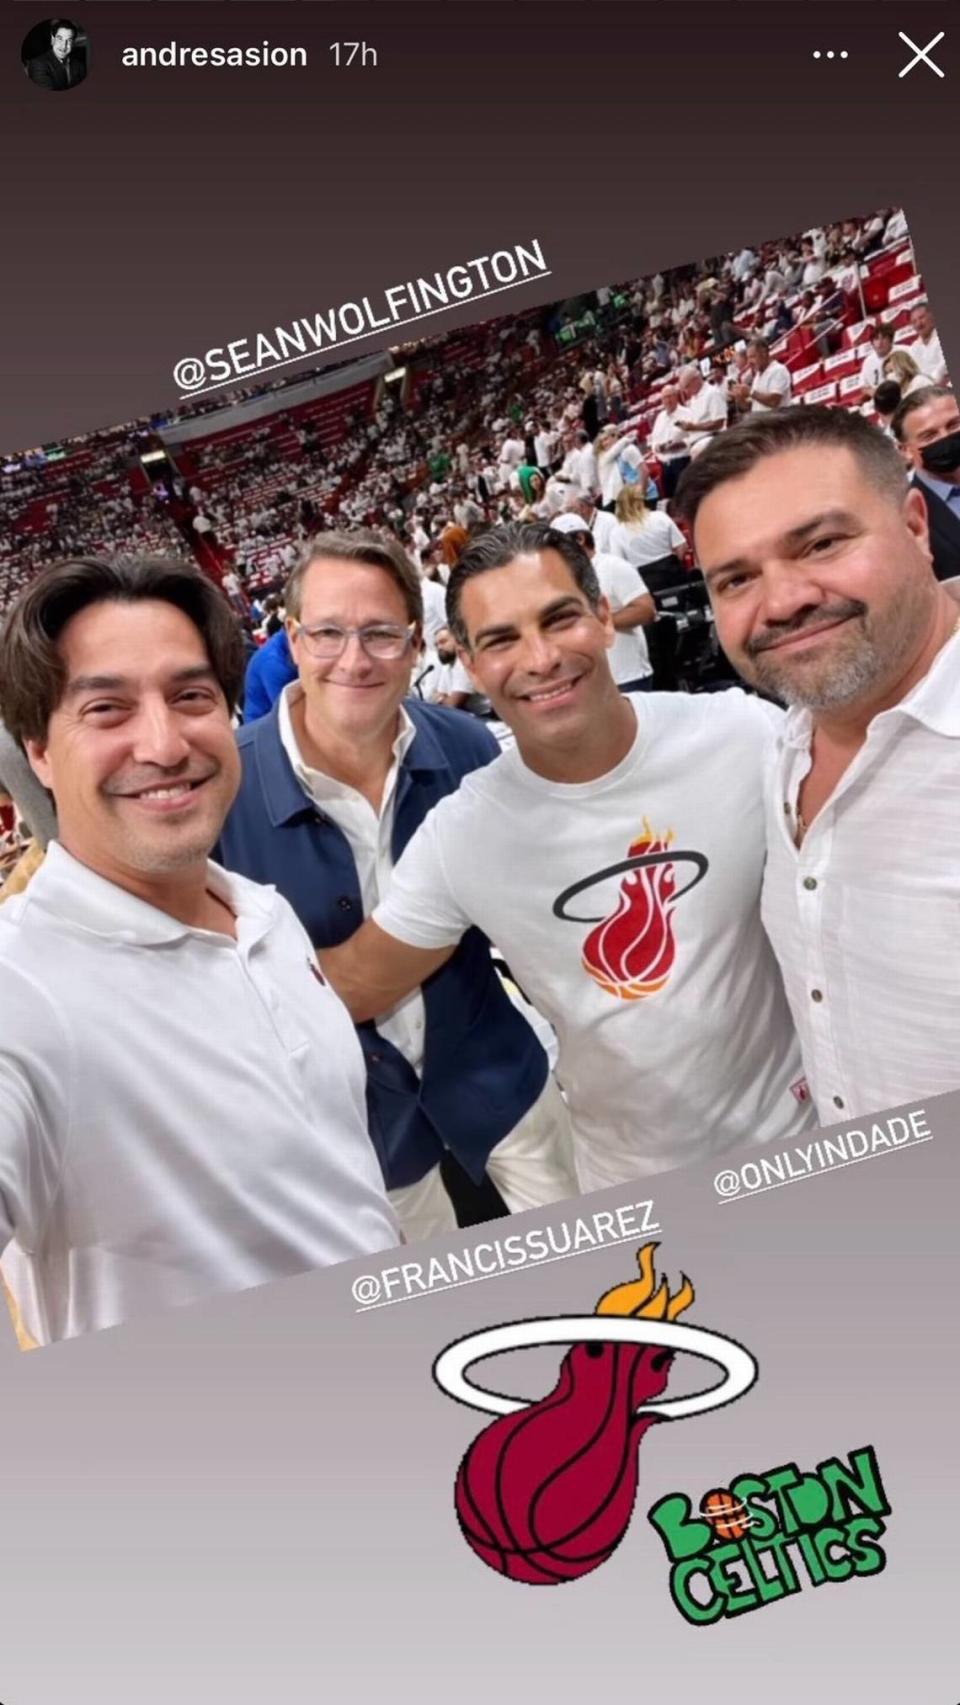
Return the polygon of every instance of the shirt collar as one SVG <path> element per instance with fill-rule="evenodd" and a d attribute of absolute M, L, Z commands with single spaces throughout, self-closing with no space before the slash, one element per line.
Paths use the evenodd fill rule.
<path fill-rule="evenodd" d="M 216 933 L 194 928 L 104 878 L 70 854 L 57 840 L 50 841 L 44 861 L 26 890 L 29 904 L 52 916 L 59 925 L 65 924 L 106 941 L 144 946 L 162 946 L 192 935 L 207 937 Z M 238 938 L 243 924 L 248 934 L 263 934 L 275 912 L 277 899 L 275 888 L 254 883 L 207 861 L 207 886 L 232 909 L 238 921 Z"/>
<path fill-rule="evenodd" d="M 960 491 L 960 487 L 953 481 L 946 481 L 932 475 L 927 470 L 917 470 L 917 479 L 931 490 L 945 502 L 949 502 Z"/>

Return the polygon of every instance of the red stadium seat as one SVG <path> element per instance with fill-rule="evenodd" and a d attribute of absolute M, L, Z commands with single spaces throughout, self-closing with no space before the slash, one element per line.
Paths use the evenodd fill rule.
<path fill-rule="evenodd" d="M 871 277 L 863 282 L 863 293 L 865 306 L 871 313 L 878 314 L 887 306 L 889 287 L 886 277 Z"/>
<path fill-rule="evenodd" d="M 793 389 L 795 394 L 804 394 L 819 385 L 823 378 L 823 363 L 819 360 L 804 367 L 793 370 Z"/>
<path fill-rule="evenodd" d="M 910 273 L 905 279 L 899 281 L 891 287 L 888 299 L 890 305 L 909 303 L 915 306 L 917 301 L 925 298 L 925 292 L 923 282 L 919 275 Z"/>
<path fill-rule="evenodd" d="M 833 380 L 841 380 L 852 374 L 858 373 L 863 360 L 858 355 L 856 349 L 844 350 L 826 358 L 823 363 L 824 381 Z"/>
<path fill-rule="evenodd" d="M 859 372 L 854 372 L 840 379 L 839 384 L 839 397 L 842 404 L 848 407 L 857 405 L 865 398 L 866 394 L 860 379 Z"/>
<path fill-rule="evenodd" d="M 838 396 L 838 384 L 834 381 L 815 388 L 805 394 L 804 402 L 809 405 L 818 404 L 823 405 L 837 402 Z"/>
<path fill-rule="evenodd" d="M 813 331 L 810 326 L 800 326 L 792 329 L 787 335 L 785 360 L 787 365 L 802 364 L 802 358 L 808 350 L 812 348 L 815 340 Z"/>

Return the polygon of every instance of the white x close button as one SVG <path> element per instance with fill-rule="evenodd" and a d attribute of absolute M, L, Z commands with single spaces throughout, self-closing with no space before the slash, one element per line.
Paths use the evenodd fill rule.
<path fill-rule="evenodd" d="M 945 74 L 941 67 L 929 57 L 930 51 L 945 37 L 945 31 L 941 31 L 922 48 L 918 47 L 916 43 L 903 31 L 898 32 L 899 38 L 913 51 L 914 57 L 899 71 L 899 78 L 903 78 L 919 64 L 924 64 L 939 77 L 943 78 Z"/>

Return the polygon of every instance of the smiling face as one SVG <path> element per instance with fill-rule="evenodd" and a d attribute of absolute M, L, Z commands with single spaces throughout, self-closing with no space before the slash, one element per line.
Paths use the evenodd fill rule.
<path fill-rule="evenodd" d="M 710 590 L 721 645 L 742 676 L 763 690 L 792 703 L 819 709 L 870 702 L 895 686 L 922 648 L 936 607 L 937 589 L 932 571 L 923 498 L 914 490 L 901 497 L 872 483 L 851 451 L 832 445 L 810 445 L 761 458 L 748 473 L 720 484 L 704 498 L 695 521 L 695 548 Z"/>
<path fill-rule="evenodd" d="M 321 741 L 325 729 L 337 739 L 370 741 L 386 730 L 394 730 L 401 701 L 408 691 L 419 635 L 418 631 L 400 659 L 386 661 L 368 656 L 356 634 L 350 637 L 340 657 L 332 661 L 313 657 L 294 620 L 288 619 L 291 649 L 305 695 L 308 727 L 315 740 Z M 314 630 L 328 624 L 346 629 L 407 628 L 411 621 L 403 591 L 387 570 L 378 566 L 354 560 L 318 557 L 311 562 L 302 579 L 300 626 Z"/>
<path fill-rule="evenodd" d="M 462 587 L 461 612 L 471 645 L 460 654 L 478 690 L 489 697 L 497 713 L 513 730 L 525 759 L 535 765 L 536 753 L 576 742 L 617 694 L 608 666 L 607 652 L 615 637 L 608 604 L 603 598 L 594 610 L 578 586 L 568 564 L 558 552 L 549 548 L 516 557 L 508 565 L 472 576 Z"/>
<path fill-rule="evenodd" d="M 88 867 L 122 886 L 142 886 L 142 876 L 160 875 L 205 862 L 239 786 L 240 766 L 228 709 L 198 629 L 179 608 L 160 600 L 102 601 L 85 607 L 65 625 L 58 645 L 68 675 L 63 695 L 50 720 L 45 741 L 26 744 L 37 777 L 54 793 L 58 816 L 58 837 L 67 850 Z"/>
<path fill-rule="evenodd" d="M 72 47 L 74 32 L 69 26 L 60 26 L 52 37 L 52 44 L 54 53 L 59 60 L 64 61 L 69 55 Z"/>

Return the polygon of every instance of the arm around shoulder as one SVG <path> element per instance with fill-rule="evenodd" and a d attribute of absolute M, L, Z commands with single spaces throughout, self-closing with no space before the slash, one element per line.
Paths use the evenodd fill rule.
<path fill-rule="evenodd" d="M 318 955 L 321 968 L 357 1024 L 388 1012 L 446 962 L 456 949 L 456 943 L 436 948 L 419 948 L 401 941 L 384 930 L 372 919 L 368 919 L 355 934 L 339 946 L 323 950 Z"/>

